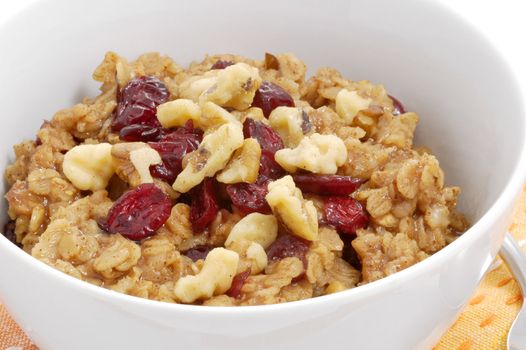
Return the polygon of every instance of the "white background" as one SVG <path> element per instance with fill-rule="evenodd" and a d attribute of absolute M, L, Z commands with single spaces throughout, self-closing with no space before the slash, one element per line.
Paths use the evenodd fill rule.
<path fill-rule="evenodd" d="M 526 93 L 526 3 L 522 0 L 436 0 L 441 2 L 465 18 L 481 31 L 499 48 L 515 71 L 525 96 Z M 25 6 L 30 3 L 39 0 L 0 0 L 0 21 L 8 18 Z M 431 0 L 418 0 L 421 1 L 433 1 Z"/>

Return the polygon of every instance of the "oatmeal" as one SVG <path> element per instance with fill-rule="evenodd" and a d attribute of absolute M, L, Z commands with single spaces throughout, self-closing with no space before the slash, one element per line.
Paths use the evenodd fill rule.
<path fill-rule="evenodd" d="M 419 117 L 389 95 L 382 85 L 346 79 L 335 69 L 324 68 L 305 80 L 306 65 L 292 54 L 266 55 L 262 62 L 234 55 L 213 55 L 184 69 L 168 57 L 153 53 L 145 54 L 131 62 L 110 51 L 92 75 L 101 85 L 100 95 L 60 111 L 42 125 L 34 141 L 26 141 L 14 146 L 16 159 L 4 172 L 10 188 L 6 196 L 10 221 L 6 226 L 6 236 L 34 257 L 71 276 L 105 288 L 135 296 L 167 302 L 222 306 L 260 305 L 293 301 L 339 292 L 391 275 L 424 259 L 448 245 L 468 228 L 467 220 L 455 209 L 460 188 L 446 186 L 438 160 L 426 149 L 413 147 L 413 136 Z"/>

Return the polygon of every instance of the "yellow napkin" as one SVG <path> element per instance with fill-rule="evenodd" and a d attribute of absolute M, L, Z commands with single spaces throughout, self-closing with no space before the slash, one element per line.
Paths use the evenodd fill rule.
<path fill-rule="evenodd" d="M 435 347 L 434 350 L 493 350 L 506 349 L 506 341 L 508 330 L 522 304 L 522 298 L 519 287 L 512 277 L 505 264 L 498 257 L 494 265 L 494 269 L 487 274 L 464 311 Z M 34 350 L 38 349 L 9 316 L 5 309 L 0 304 L 0 350 L 5 350 L 11 347 L 17 347 L 24 350 Z M 519 243 L 526 242 L 526 186 L 523 191 L 511 225 L 510 229 Z"/>

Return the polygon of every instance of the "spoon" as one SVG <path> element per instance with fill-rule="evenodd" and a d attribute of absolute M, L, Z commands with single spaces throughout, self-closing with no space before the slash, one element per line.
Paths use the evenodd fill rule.
<path fill-rule="evenodd" d="M 523 296 L 523 305 L 512 325 L 509 331 L 507 341 L 507 350 L 526 350 L 526 300 L 524 300 L 526 293 L 526 257 L 520 247 L 510 233 L 507 233 L 500 251 L 500 255 L 511 271 L 519 285 Z"/>

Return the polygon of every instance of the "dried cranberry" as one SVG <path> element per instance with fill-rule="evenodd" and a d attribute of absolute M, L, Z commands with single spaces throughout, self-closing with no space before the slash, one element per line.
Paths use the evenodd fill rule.
<path fill-rule="evenodd" d="M 267 185 L 269 180 L 263 177 L 259 177 L 257 182 L 252 184 L 246 183 L 239 183 L 227 186 L 226 190 L 234 206 L 238 208 L 242 212 L 246 214 L 256 212 L 264 214 L 270 214 L 271 210 L 265 198 L 268 193 Z"/>
<path fill-rule="evenodd" d="M 229 66 L 234 65 L 234 62 L 232 61 L 222 60 L 218 60 L 212 65 L 210 69 L 212 70 L 217 69 L 223 69 Z"/>
<path fill-rule="evenodd" d="M 248 117 L 243 124 L 243 132 L 245 138 L 255 138 L 258 142 L 262 150 L 266 150 L 274 153 L 279 150 L 284 148 L 284 145 L 280 135 L 269 126 L 261 122 L 254 120 Z"/>
<path fill-rule="evenodd" d="M 214 246 L 210 245 L 200 245 L 192 248 L 183 253 L 186 256 L 194 261 L 194 262 L 201 259 L 204 260 L 207 256 L 210 251 L 215 248 Z"/>
<path fill-rule="evenodd" d="M 190 194 L 191 198 L 190 213 L 190 219 L 192 226 L 194 232 L 202 232 L 216 216 L 218 209 L 217 198 L 214 187 L 214 178 L 205 178 L 205 180 L 198 186 L 193 189 Z"/>
<path fill-rule="evenodd" d="M 153 184 L 142 184 L 132 190 L 125 192 L 113 205 L 109 211 L 104 228 L 111 233 L 120 233 L 125 237 L 134 240 L 139 240 L 152 235 L 164 224 L 170 215 L 172 206 L 171 200 L 160 188 Z"/>
<path fill-rule="evenodd" d="M 308 241 L 296 236 L 288 234 L 282 234 L 268 247 L 267 251 L 267 256 L 270 261 L 274 261 L 282 259 L 288 257 L 296 257 L 303 261 L 306 266 L 306 254 L 309 249 L 309 243 Z"/>
<path fill-rule="evenodd" d="M 160 128 L 160 124 L 156 117 L 156 107 L 168 100 L 169 92 L 165 85 L 156 77 L 143 76 L 138 78 L 133 79 L 122 89 L 118 95 L 118 105 L 112 123 L 112 130 L 116 132 L 120 131 L 123 127 L 135 124 L 148 125 Z"/>
<path fill-rule="evenodd" d="M 261 154 L 259 172 L 259 176 L 274 180 L 283 177 L 285 174 L 285 170 L 275 161 L 274 156 L 272 152 L 266 150 L 262 150 Z"/>
<path fill-rule="evenodd" d="M 325 220 L 327 224 L 334 227 L 338 232 L 353 235 L 357 229 L 367 226 L 369 219 L 361 204 L 353 198 L 345 196 L 333 196 L 331 197 L 326 197 L 324 203 L 324 212 Z"/>
<path fill-rule="evenodd" d="M 363 184 L 366 180 L 355 178 L 349 176 L 333 175 L 302 174 L 295 174 L 293 177 L 295 183 L 301 190 L 305 192 L 323 195 L 348 195 L 352 193 Z"/>
<path fill-rule="evenodd" d="M 173 182 L 182 169 L 182 160 L 185 155 L 197 149 L 201 141 L 202 141 L 203 133 L 200 129 L 194 129 L 193 126 L 192 121 L 188 121 L 184 127 L 179 128 L 173 132 L 163 135 L 159 141 L 160 142 L 150 142 L 149 145 L 159 153 L 163 162 L 162 164 L 154 165 L 150 167 L 150 171 L 153 177 L 159 178 L 172 184 Z"/>
<path fill-rule="evenodd" d="M 141 141 L 146 141 L 144 142 L 153 141 L 158 141 L 162 134 L 162 130 L 160 127 L 145 125 L 136 124 L 132 124 L 124 127 L 120 130 L 119 135 L 122 140 L 130 142 Z"/>
<path fill-rule="evenodd" d="M 294 107 L 295 106 L 293 98 L 287 93 L 284 89 L 277 85 L 268 81 L 263 81 L 261 85 L 257 91 L 254 97 L 252 104 L 253 107 L 258 107 L 262 109 L 264 116 L 268 118 L 271 112 L 276 108 L 282 106 Z"/>
<path fill-rule="evenodd" d="M 225 294 L 233 298 L 239 299 L 241 296 L 241 290 L 247 279 L 250 275 L 251 269 L 244 270 L 246 271 L 240 273 L 234 277 L 230 288 Z"/>
<path fill-rule="evenodd" d="M 400 101 L 394 97 L 390 95 L 388 95 L 391 100 L 392 100 L 393 104 L 393 110 L 392 114 L 396 116 L 401 114 L 406 113 L 406 111 L 404 107 Z"/>

